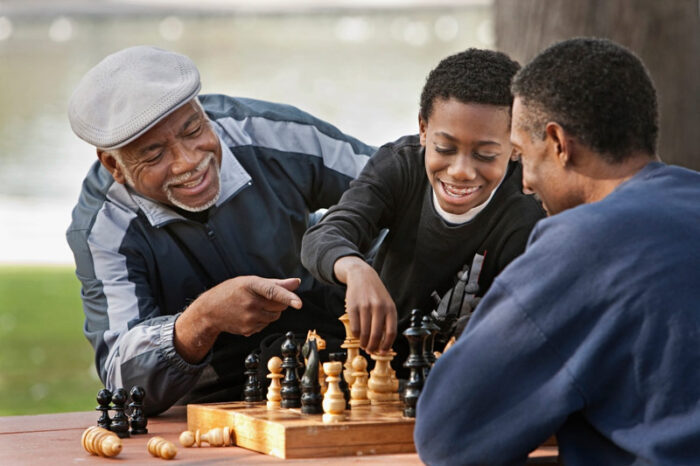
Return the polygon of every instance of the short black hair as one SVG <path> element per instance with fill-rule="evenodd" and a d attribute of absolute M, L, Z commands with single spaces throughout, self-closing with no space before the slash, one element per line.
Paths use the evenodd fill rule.
<path fill-rule="evenodd" d="M 512 78 L 520 68 L 519 64 L 500 52 L 471 48 L 443 59 L 429 74 L 421 94 L 420 107 L 420 116 L 425 122 L 431 117 L 434 101 L 438 98 L 447 100 L 453 98 L 464 103 L 475 103 L 511 107 L 513 98 L 510 88 Z"/>
<path fill-rule="evenodd" d="M 610 163 L 620 163 L 634 152 L 641 151 L 651 155 L 655 154 L 658 131 L 658 118 L 656 93 L 651 79 L 641 60 L 624 47 L 609 40 L 596 38 L 576 38 L 557 43 L 543 51 L 517 74 L 512 83 L 513 94 L 520 98 L 527 109 L 528 121 L 517 121 L 534 137 L 544 138 L 544 125 L 553 120 Z"/>

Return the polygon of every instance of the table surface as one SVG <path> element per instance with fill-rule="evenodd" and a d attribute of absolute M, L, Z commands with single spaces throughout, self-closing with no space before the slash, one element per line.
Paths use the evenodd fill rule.
<path fill-rule="evenodd" d="M 90 455 L 81 447 L 80 438 L 84 429 L 95 424 L 100 414 L 92 411 L 28 416 L 0 417 L 0 463 L 14 465 L 55 463 L 56 464 L 87 463 L 92 464 L 125 461 L 141 464 L 161 464 L 164 460 L 150 456 L 146 449 L 147 440 L 156 434 L 175 443 L 178 448 L 178 453 L 174 460 L 179 464 L 210 464 L 227 463 L 250 464 L 306 463 L 332 462 L 337 465 L 364 463 L 373 465 L 422 464 L 416 453 L 404 454 L 285 460 L 237 447 L 221 447 L 183 448 L 178 441 L 179 434 L 186 429 L 186 407 L 174 407 L 163 414 L 148 421 L 149 434 L 123 439 L 123 451 L 115 458 L 102 458 Z M 557 464 L 557 447 L 542 446 L 530 455 L 528 464 L 546 463 Z"/>

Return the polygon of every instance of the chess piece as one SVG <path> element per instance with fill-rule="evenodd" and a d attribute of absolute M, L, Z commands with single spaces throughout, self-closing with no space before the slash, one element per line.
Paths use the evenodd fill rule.
<path fill-rule="evenodd" d="M 430 370 L 437 359 L 434 349 L 435 338 L 440 328 L 433 320 L 429 314 L 425 314 L 422 319 L 422 327 L 427 330 L 429 334 L 425 342 L 424 355 L 427 364 L 424 369 L 424 378 L 427 379 Z"/>
<path fill-rule="evenodd" d="M 111 423 L 110 430 L 116 434 L 120 438 L 126 438 L 130 437 L 129 430 L 129 420 L 125 413 L 125 410 L 127 398 L 127 394 L 125 388 L 118 388 L 112 396 L 112 399 L 114 415 Z"/>
<path fill-rule="evenodd" d="M 419 309 L 413 309 L 411 315 L 411 325 L 402 334 L 408 339 L 409 347 L 409 355 L 403 366 L 410 370 L 409 380 L 404 391 L 404 400 L 405 404 L 404 417 L 415 417 L 416 413 L 416 405 L 424 383 L 424 368 L 428 365 L 424 357 L 425 347 L 426 340 L 430 333 L 427 329 L 421 326 L 421 317 Z"/>
<path fill-rule="evenodd" d="M 244 364 L 246 369 L 245 374 L 248 377 L 243 391 L 244 395 L 244 402 L 253 403 L 263 401 L 263 396 L 262 385 L 258 377 L 259 356 L 255 351 L 246 357 Z"/>
<path fill-rule="evenodd" d="M 81 444 L 86 451 L 92 455 L 107 457 L 113 457 L 119 454 L 122 449 L 122 443 L 119 437 L 112 432 L 103 428 L 95 426 L 91 426 L 84 431 L 81 437 Z"/>
<path fill-rule="evenodd" d="M 375 365 L 369 376 L 368 385 L 368 393 L 367 395 L 370 400 L 372 405 L 385 404 L 398 400 L 398 381 L 394 375 L 390 363 L 396 353 L 392 351 L 384 353 L 374 353 L 369 356 L 375 361 Z"/>
<path fill-rule="evenodd" d="M 279 409 L 281 398 L 280 392 L 281 388 L 280 379 L 284 377 L 281 373 L 282 369 L 282 361 L 279 357 L 275 356 L 269 359 L 267 366 L 270 372 L 266 377 L 271 380 L 267 392 L 267 409 Z"/>
<path fill-rule="evenodd" d="M 370 401 L 367 396 L 368 390 L 367 383 L 368 385 L 367 361 L 363 356 L 357 355 L 352 362 L 353 375 L 354 381 L 350 394 L 350 404 L 352 408 L 369 405 Z"/>
<path fill-rule="evenodd" d="M 129 405 L 131 409 L 131 417 L 130 421 L 131 429 L 130 433 L 136 435 L 141 434 L 147 434 L 148 432 L 146 427 L 147 423 L 147 419 L 143 412 L 143 400 L 145 396 L 145 392 L 143 388 L 139 386 L 133 386 L 130 392 L 130 396 L 132 401 Z"/>
<path fill-rule="evenodd" d="M 299 377 L 297 372 L 298 366 L 298 359 L 299 349 L 296 343 L 292 332 L 286 332 L 286 338 L 281 347 L 281 351 L 283 356 L 283 361 L 282 366 L 285 370 L 285 377 L 281 383 L 282 387 L 280 393 L 282 398 L 281 403 L 281 408 L 297 408 L 301 407 L 301 394 Z"/>
<path fill-rule="evenodd" d="M 311 338 L 306 341 L 302 349 L 302 353 L 306 362 L 306 369 L 301 380 L 301 410 L 303 414 L 321 414 L 323 410 L 321 405 L 322 401 L 321 388 L 318 379 L 319 365 L 320 363 L 316 338 Z"/>
<path fill-rule="evenodd" d="M 316 342 L 317 348 L 319 352 L 326 349 L 326 341 L 317 334 L 315 330 L 309 330 L 307 334 L 307 341 L 313 338 Z M 319 364 L 318 371 L 318 381 L 321 388 L 321 394 L 325 394 L 327 387 L 325 380 L 326 376 L 323 370 L 322 364 Z M 305 360 L 305 364 L 308 365 L 308 361 Z"/>
<path fill-rule="evenodd" d="M 230 428 L 227 426 L 222 428 L 220 427 L 214 428 L 203 434 L 202 435 L 198 428 L 195 433 L 195 443 L 199 448 L 204 441 L 213 447 L 222 447 L 231 445 L 231 433 Z"/>
<path fill-rule="evenodd" d="M 149 453 L 153 456 L 168 460 L 169 460 L 175 457 L 177 453 L 177 449 L 173 443 L 161 437 L 156 436 L 149 439 L 147 445 L 147 449 Z"/>
<path fill-rule="evenodd" d="M 179 442 L 186 448 L 192 447 L 195 443 L 195 433 L 191 431 L 184 431 L 180 434 L 179 438 Z"/>
<path fill-rule="evenodd" d="M 359 355 L 360 342 L 358 338 L 353 334 L 350 328 L 349 316 L 346 312 L 338 318 L 344 326 L 346 338 L 341 346 L 341 348 L 346 350 L 346 359 L 344 365 L 343 377 L 348 386 L 352 386 L 353 381 L 352 376 L 352 362 L 355 356 Z"/>
<path fill-rule="evenodd" d="M 98 406 L 95 409 L 102 412 L 97 422 L 97 426 L 109 430 L 111 424 L 111 420 L 108 413 L 110 409 L 110 405 L 112 397 L 112 393 L 108 389 L 103 389 L 98 392 L 97 397 Z"/>
<path fill-rule="evenodd" d="M 330 423 L 339 422 L 345 420 L 345 407 L 346 403 L 343 392 L 339 389 L 340 374 L 342 370 L 342 363 L 337 361 L 323 363 L 324 370 L 327 375 L 328 388 L 324 397 L 322 405 L 324 413 L 321 420 L 325 423 Z"/>
<path fill-rule="evenodd" d="M 339 382 L 339 386 L 344 395 L 346 402 L 346 409 L 351 408 L 350 401 L 351 396 L 350 391 L 348 384 L 346 380 L 345 374 L 342 374 Z M 345 352 L 329 353 L 329 361 L 340 361 L 342 364 L 346 359 Z M 350 378 L 352 379 L 352 374 L 350 374 Z M 325 391 L 322 392 L 325 394 Z"/>

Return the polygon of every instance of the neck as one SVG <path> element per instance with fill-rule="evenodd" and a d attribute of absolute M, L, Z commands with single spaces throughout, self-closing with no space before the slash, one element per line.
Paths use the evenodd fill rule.
<path fill-rule="evenodd" d="M 605 161 L 598 155 L 592 154 L 586 167 L 582 167 L 581 174 L 590 180 L 587 184 L 588 188 L 586 194 L 586 202 L 596 202 L 602 200 L 620 185 L 632 177 L 645 167 L 648 163 L 659 160 L 656 156 L 644 153 L 634 153 L 620 163 L 612 164 Z"/>

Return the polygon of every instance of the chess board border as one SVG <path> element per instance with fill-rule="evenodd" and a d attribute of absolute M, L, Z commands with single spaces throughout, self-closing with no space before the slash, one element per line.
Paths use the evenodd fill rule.
<path fill-rule="evenodd" d="M 306 458 L 384 454 L 411 453 L 416 452 L 413 440 L 414 419 L 403 417 L 403 403 L 397 402 L 376 406 L 368 406 L 346 411 L 347 421 L 324 425 L 320 415 L 305 415 L 298 409 L 288 409 L 268 410 L 263 403 L 230 402 L 230 403 L 193 404 L 187 405 L 187 420 L 188 430 L 206 432 L 212 428 L 229 426 L 233 433 L 234 445 L 281 458 Z"/>

